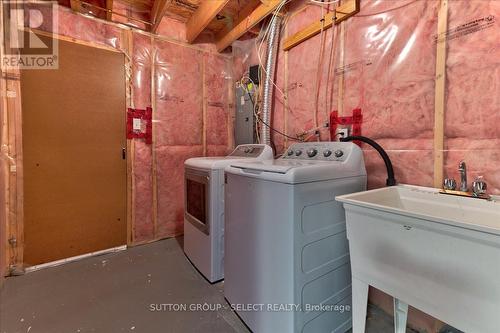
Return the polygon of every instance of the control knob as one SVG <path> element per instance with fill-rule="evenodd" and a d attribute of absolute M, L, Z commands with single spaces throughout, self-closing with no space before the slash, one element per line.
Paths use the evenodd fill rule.
<path fill-rule="evenodd" d="M 323 156 L 325 157 L 329 157 L 332 153 L 332 151 L 328 149 L 327 149 L 323 152 Z"/>
<path fill-rule="evenodd" d="M 287 156 L 292 156 L 294 153 L 295 152 L 291 149 L 290 149 L 287 154 L 289 155 Z"/>
<path fill-rule="evenodd" d="M 317 149 L 313 148 L 309 149 L 308 148 L 307 153 L 308 157 L 312 158 L 313 157 L 317 154 Z"/>
<path fill-rule="evenodd" d="M 342 150 L 336 150 L 334 154 L 335 154 L 335 157 L 339 158 L 343 156 L 344 154 Z"/>
<path fill-rule="evenodd" d="M 302 151 L 300 150 L 296 150 L 295 153 L 296 156 L 300 156 L 302 153 Z"/>

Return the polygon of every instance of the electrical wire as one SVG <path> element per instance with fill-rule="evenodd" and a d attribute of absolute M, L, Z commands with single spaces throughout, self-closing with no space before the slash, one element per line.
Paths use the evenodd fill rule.
<path fill-rule="evenodd" d="M 260 67 L 263 72 L 267 75 L 262 59 L 264 43 L 269 36 L 270 26 L 279 14 L 284 6 L 292 0 L 284 0 L 277 6 L 266 27 L 260 31 L 259 35 L 255 41 L 255 46 L 257 51 L 257 55 Z M 333 68 L 333 75 L 335 78 L 335 71 L 336 53 L 335 46 L 337 38 L 337 28 L 334 34 L 332 31 L 332 43 L 329 60 L 327 79 L 329 81 Z M 254 103 L 252 97 L 251 99 L 254 106 L 254 114 L 257 120 L 275 132 L 290 139 L 300 141 L 305 141 L 303 138 L 302 140 L 287 135 L 275 129 L 261 119 L 257 111 L 257 107 L 258 103 Z M 405 4 L 383 11 L 374 13 L 362 14 L 358 14 L 354 17 L 360 17 L 373 16 L 392 11 L 405 7 L 417 2 L 419 0 L 413 0 Z M 327 84 L 325 98 L 325 111 L 328 119 L 328 107 L 333 107 L 333 98 L 334 84 L 332 85 L 330 93 L 330 103 L 328 104 L 328 82 Z M 287 97 L 284 92 L 271 77 L 270 81 L 284 101 Z M 339 0 L 328 1 L 310 0 L 310 2 L 322 5 L 339 4 Z M 318 101 L 315 100 L 315 122 L 318 126 Z M 315 129 L 303 132 L 307 133 L 320 131 L 327 127 L 317 126 Z M 289 15 L 285 15 L 284 22 L 282 25 L 282 29 L 288 23 Z M 284 105 L 286 109 L 293 112 L 293 110 L 281 100 L 277 100 Z M 318 73 L 321 69 L 322 61 L 319 61 L 318 66 Z M 323 57 L 324 49 L 320 50 L 320 59 Z M 306 139 L 307 140 L 314 135 L 318 135 L 315 132 L 313 135 L 309 135 Z M 336 11 L 335 13 L 346 14 L 340 11 Z M 259 70 L 259 78 L 260 80 L 262 75 Z M 323 26 L 320 33 L 323 34 Z M 317 87 L 318 85 L 318 77 L 317 79 Z M 260 85 L 258 90 L 261 90 Z M 316 94 L 319 95 L 318 91 Z"/>
<path fill-rule="evenodd" d="M 290 136 L 274 128 L 268 124 L 259 117 L 258 116 L 258 120 L 267 127 L 271 130 L 291 140 L 297 141 L 299 142 L 303 142 L 304 140 L 299 138 Z"/>
<path fill-rule="evenodd" d="M 265 29 L 261 29 L 259 35 L 255 41 L 255 47 L 257 51 L 257 56 L 259 63 L 260 68 L 267 74 L 262 60 L 263 48 L 264 43 L 269 36 L 269 31 L 272 24 L 272 20 L 274 20 L 284 6 L 292 0 L 284 0 L 277 8 L 274 12 Z M 287 110 L 293 112 L 295 111 L 283 101 L 287 99 L 286 95 L 283 91 L 275 82 L 271 77 L 270 82 L 276 89 L 278 93 L 275 97 L 283 106 Z M 285 15 L 281 28 L 284 29 L 284 26 L 288 23 L 289 15 Z M 259 78 L 261 81 L 262 77 L 261 72 L 259 70 Z"/>
<path fill-rule="evenodd" d="M 263 47 L 265 42 L 269 36 L 270 31 L 270 27 L 284 6 L 292 0 L 284 0 L 278 5 L 265 28 L 260 31 L 258 36 L 255 41 L 255 47 L 257 51 L 257 56 L 261 70 L 267 75 L 262 59 L 263 55 Z M 316 98 L 315 122 L 316 126 L 313 130 L 304 131 L 305 134 L 313 131 L 312 136 L 316 135 L 319 141 L 319 136 L 318 132 L 328 127 L 326 126 L 318 126 L 319 122 L 317 115 L 318 114 L 319 100 L 319 87 L 317 87 Z M 290 136 L 274 128 L 262 120 L 257 112 L 253 111 L 257 120 L 273 131 L 289 139 L 297 141 L 305 141 L 302 137 L 302 139 Z M 317 86 L 319 86 L 318 78 L 321 76 L 321 64 L 323 63 L 322 59 L 324 56 L 324 39 L 323 35 L 324 29 L 323 27 L 321 32 L 322 50 L 320 53 L 320 57 L 318 65 Z M 273 78 L 269 78 L 271 83 L 279 93 L 280 97 L 286 100 L 287 98 L 284 92 L 276 83 Z M 276 98 L 286 109 L 293 112 L 291 108 L 278 98 Z M 290 16 L 286 15 L 283 23 L 281 29 L 287 24 L 289 17 Z M 262 74 L 259 70 L 259 81 L 262 77 Z M 248 93 L 253 103 L 253 100 L 249 91 Z M 254 103 L 254 111 L 256 106 L 259 103 Z M 338 3 L 338 0 L 337 1 L 333 1 L 330 3 Z M 329 4 L 325 2 L 320 3 L 325 4 Z M 311 134 L 307 139 L 311 138 Z M 261 89 L 260 85 L 258 89 Z M 312 2 L 318 1 L 316 0 Z"/>
<path fill-rule="evenodd" d="M 243 81 L 246 80 L 252 83 L 252 87 L 255 88 L 256 86 L 260 88 L 257 84 L 252 80 L 247 72 L 245 72 L 239 82 L 238 82 L 240 86 L 248 95 L 249 96 L 252 103 L 253 112 L 253 116 L 257 119 L 258 119 L 257 106 L 258 103 L 254 102 L 251 95 L 250 90 L 249 90 L 247 85 L 248 84 Z M 260 144 L 260 135 L 258 126 L 254 126 L 256 142 Z M 257 96 L 258 98 L 258 94 L 256 94 Z"/>
<path fill-rule="evenodd" d="M 325 38 L 326 35 L 324 31 L 324 19 L 321 19 L 320 41 L 320 49 L 318 57 L 318 62 L 316 76 L 316 86 L 314 110 L 314 123 L 317 128 L 319 124 L 318 116 L 319 112 L 319 99 L 320 87 L 321 83 L 322 71 L 324 52 Z M 323 7 L 321 7 L 321 16 L 324 18 Z"/>
<path fill-rule="evenodd" d="M 337 26 L 332 27 L 332 36 L 330 53 L 328 70 L 327 77 L 327 82 L 325 94 L 326 116 L 328 117 L 330 111 L 333 107 L 333 94 L 335 86 L 334 79 L 335 81 L 335 67 L 337 59 L 337 50 L 336 46 L 338 37 L 338 30 L 339 30 Z M 330 76 L 331 78 L 333 74 L 332 84 L 330 82 Z M 329 89 L 330 83 L 331 85 L 330 90 Z M 328 94 L 329 91 L 331 92 Z"/>
<path fill-rule="evenodd" d="M 300 139 L 299 138 L 290 136 L 274 128 L 265 122 L 258 114 L 254 112 L 255 116 L 256 116 L 257 120 L 273 131 L 289 139 L 297 141 L 304 141 Z M 254 110 L 255 110 L 255 106 L 256 104 L 250 93 L 250 91 L 244 88 L 248 95 L 250 99 L 250 100 L 254 106 Z M 248 79 L 252 82 L 253 82 L 249 77 Z"/>

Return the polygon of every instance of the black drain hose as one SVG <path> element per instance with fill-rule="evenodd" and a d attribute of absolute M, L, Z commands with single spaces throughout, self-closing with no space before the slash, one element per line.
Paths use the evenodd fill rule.
<path fill-rule="evenodd" d="M 388 155 L 382 147 L 372 139 L 362 136 L 349 136 L 344 138 L 340 138 L 340 142 L 357 141 L 361 141 L 368 144 L 374 148 L 380 155 L 384 161 L 387 171 L 387 175 L 386 186 L 395 186 L 397 183 L 394 174 L 392 163 Z"/>

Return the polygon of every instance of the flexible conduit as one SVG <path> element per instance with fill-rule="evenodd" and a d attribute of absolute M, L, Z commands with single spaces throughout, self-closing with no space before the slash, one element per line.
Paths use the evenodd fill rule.
<path fill-rule="evenodd" d="M 279 40 L 281 17 L 275 15 L 270 22 L 269 31 L 269 36 L 267 42 L 267 51 L 265 69 L 265 73 L 263 88 L 262 118 L 262 122 L 269 126 L 261 126 L 261 142 L 268 145 L 271 145 L 270 129 L 269 125 L 271 125 L 271 112 L 273 101 L 273 83 Z"/>

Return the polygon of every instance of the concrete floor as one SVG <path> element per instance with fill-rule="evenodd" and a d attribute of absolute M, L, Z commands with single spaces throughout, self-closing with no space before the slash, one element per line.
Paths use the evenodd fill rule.
<path fill-rule="evenodd" d="M 248 332 L 247 328 L 229 308 L 223 296 L 223 283 L 211 285 L 193 268 L 182 252 L 182 238 L 175 238 L 136 247 L 121 252 L 90 258 L 56 267 L 45 269 L 14 278 L 8 278 L 0 295 L 0 332 L 17 333 L 101 332 L 105 333 L 124 332 L 208 332 Z M 376 333 L 393 332 L 392 318 L 375 309 L 370 309 L 367 324 L 367 332 Z M 165 309 L 171 304 L 204 304 L 220 307 L 209 311 L 176 311 Z M 150 307 L 158 305 L 158 310 L 153 311 Z"/>

